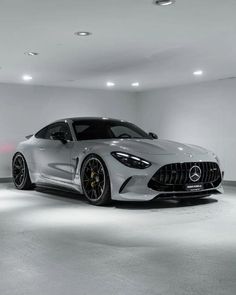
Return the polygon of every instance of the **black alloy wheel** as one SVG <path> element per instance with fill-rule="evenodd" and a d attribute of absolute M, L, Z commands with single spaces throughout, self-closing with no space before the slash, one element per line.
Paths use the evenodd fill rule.
<path fill-rule="evenodd" d="M 108 172 L 105 164 L 99 156 L 92 154 L 86 158 L 83 164 L 81 171 L 81 180 L 83 191 L 86 197 L 91 204 L 98 205 L 105 205 L 109 203 L 111 199 L 110 188 L 110 182 Z"/>
<path fill-rule="evenodd" d="M 12 171 L 13 181 L 15 185 L 16 188 L 20 190 L 25 190 L 30 189 L 32 188 L 32 184 L 30 178 L 27 164 L 25 160 L 25 159 L 21 153 L 17 153 L 14 157 L 12 163 Z"/>

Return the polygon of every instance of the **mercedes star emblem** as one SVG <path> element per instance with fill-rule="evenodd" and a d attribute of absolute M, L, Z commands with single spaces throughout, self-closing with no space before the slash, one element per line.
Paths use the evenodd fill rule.
<path fill-rule="evenodd" d="M 195 165 L 190 169 L 189 173 L 189 177 L 192 182 L 196 182 L 200 180 L 202 173 L 202 172 L 199 166 Z"/>

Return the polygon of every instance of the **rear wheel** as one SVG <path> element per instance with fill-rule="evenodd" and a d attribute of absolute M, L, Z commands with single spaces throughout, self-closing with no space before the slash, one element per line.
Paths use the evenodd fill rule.
<path fill-rule="evenodd" d="M 13 181 L 15 185 L 16 188 L 20 190 L 27 190 L 32 188 L 32 184 L 30 178 L 28 168 L 26 161 L 24 157 L 21 153 L 17 153 L 13 158 L 12 165 L 12 171 Z"/>
<path fill-rule="evenodd" d="M 91 204 L 96 205 L 106 205 L 111 202 L 110 181 L 107 169 L 105 164 L 101 158 L 94 154 L 92 154 L 86 158 L 82 166 L 81 173 L 81 180 L 83 191 L 86 197 Z"/>

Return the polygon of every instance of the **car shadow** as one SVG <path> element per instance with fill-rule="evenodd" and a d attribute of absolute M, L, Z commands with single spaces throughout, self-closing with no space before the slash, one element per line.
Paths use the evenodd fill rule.
<path fill-rule="evenodd" d="M 52 188 L 37 186 L 36 186 L 34 190 L 43 194 L 44 194 L 45 197 L 52 199 L 56 199 L 61 200 L 63 199 L 63 201 L 75 203 L 80 203 L 82 202 L 86 204 L 87 202 L 87 201 L 84 195 L 78 193 L 71 190 L 64 190 Z"/>
<path fill-rule="evenodd" d="M 208 197 L 200 199 L 199 198 L 188 200 L 161 200 L 143 201 L 139 202 L 135 201 L 114 201 L 109 205 L 105 206 L 108 208 L 111 207 L 119 209 L 137 210 L 152 209 L 162 209 L 173 208 L 184 207 L 195 206 L 206 205 L 218 202 L 218 200 L 212 197 Z M 88 202 L 85 197 L 85 196 L 80 194 L 73 191 L 65 191 L 59 190 L 52 188 L 36 187 L 35 190 L 46 195 L 44 196 L 51 199 L 59 199 L 64 201 L 77 204 L 79 203 L 88 204 Z"/>
<path fill-rule="evenodd" d="M 208 197 L 208 198 L 199 199 L 185 200 L 155 200 L 144 202 L 133 202 L 118 201 L 114 202 L 114 207 L 121 209 L 137 210 L 150 209 L 163 209 L 183 207 L 195 206 L 206 205 L 218 202 L 218 200 L 213 198 Z"/>

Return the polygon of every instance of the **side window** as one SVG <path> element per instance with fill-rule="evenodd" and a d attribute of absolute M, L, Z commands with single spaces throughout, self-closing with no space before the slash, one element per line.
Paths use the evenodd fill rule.
<path fill-rule="evenodd" d="M 46 132 L 48 127 L 45 127 L 39 131 L 35 134 L 35 137 L 40 139 L 44 139 L 45 137 Z"/>
<path fill-rule="evenodd" d="M 66 123 L 60 122 L 59 123 L 55 123 L 48 126 L 38 132 L 35 136 L 37 138 L 41 138 L 50 140 L 54 140 L 52 138 L 52 134 L 57 132 L 61 132 L 64 133 L 65 137 L 66 140 L 70 140 L 71 142 L 72 138 L 71 133 L 69 127 Z"/>

